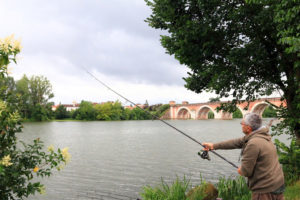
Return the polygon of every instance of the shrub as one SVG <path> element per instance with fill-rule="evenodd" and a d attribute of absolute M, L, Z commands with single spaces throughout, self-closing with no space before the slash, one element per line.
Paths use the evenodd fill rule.
<path fill-rule="evenodd" d="M 160 185 L 153 188 L 150 186 L 146 186 L 143 188 L 143 192 L 141 194 L 143 200 L 185 200 L 186 198 L 185 194 L 189 188 L 189 183 L 191 182 L 184 177 L 183 181 L 180 181 L 178 177 L 177 178 L 174 183 L 170 186 L 161 179 L 161 183 Z"/>
<path fill-rule="evenodd" d="M 289 185 L 296 181 L 300 179 L 300 145 L 296 143 L 296 139 L 292 139 L 289 147 L 277 139 L 275 139 L 275 143 L 277 148 L 277 150 L 279 157 L 279 162 L 281 163 L 285 178 L 285 182 L 288 186 Z"/>
<path fill-rule="evenodd" d="M 70 155 L 67 148 L 55 151 L 52 145 L 49 147 L 47 152 L 42 151 L 43 147 L 43 143 L 39 138 L 34 140 L 33 144 L 28 144 L 21 142 L 17 145 L 19 143 L 15 134 L 22 131 L 22 127 L 20 115 L 9 105 L 14 105 L 8 100 L 12 99 L 7 96 L 9 93 L 1 96 L 0 101 L 0 195 L 1 199 L 22 199 L 38 192 L 43 193 L 45 192 L 45 187 L 39 182 L 34 182 L 33 178 L 37 176 L 41 177 L 50 176 L 52 172 L 50 170 L 56 167 L 59 170 L 70 160 Z M 20 51 L 20 43 L 13 40 L 13 35 L 4 39 L 0 39 L 0 78 L 8 78 L 7 67 L 11 61 L 16 61 L 16 56 Z M 0 87 L 0 91 L 5 91 L 5 85 Z"/>

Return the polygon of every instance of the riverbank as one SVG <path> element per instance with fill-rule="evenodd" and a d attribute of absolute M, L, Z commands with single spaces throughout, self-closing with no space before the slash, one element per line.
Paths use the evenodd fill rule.
<path fill-rule="evenodd" d="M 143 192 L 141 194 L 143 200 L 150 200 L 154 199 L 159 200 L 169 199 L 180 200 L 215 200 L 216 198 L 220 198 L 224 200 L 251 200 L 251 191 L 248 189 L 245 178 L 240 176 L 234 179 L 228 178 L 220 178 L 218 183 L 214 184 L 209 183 L 202 179 L 200 184 L 192 187 L 189 180 L 184 177 L 182 181 L 178 178 L 170 185 L 167 184 L 162 180 L 161 184 L 153 187 L 147 186 L 143 188 Z M 300 200 L 300 180 L 295 183 L 289 186 L 287 186 L 285 192 L 284 191 L 285 200 Z"/>
<path fill-rule="evenodd" d="M 123 119 L 117 120 L 91 120 L 79 119 L 69 118 L 66 118 L 62 119 L 53 119 L 41 121 L 37 121 L 32 119 L 23 119 L 23 122 L 84 122 L 88 121 L 91 122 L 104 121 L 108 122 L 109 121 L 141 121 L 146 120 L 144 121 L 151 120 L 158 120 L 156 119 L 133 119 L 121 120 Z M 269 118 L 265 117 L 267 118 L 262 118 L 264 121 L 264 119 L 266 120 L 270 120 L 270 118 Z M 231 120 L 239 119 L 241 118 L 234 118 Z M 212 119 L 208 119 L 210 120 L 214 120 L 213 117 Z M 166 120 L 171 120 L 169 119 L 163 119 Z M 186 120 L 180 120 L 183 121 L 188 121 Z M 194 119 L 189 119 L 192 120 Z"/>
<path fill-rule="evenodd" d="M 88 121 L 86 120 L 80 120 L 69 118 L 65 118 L 67 119 L 55 119 L 50 121 L 57 122 L 79 122 Z"/>

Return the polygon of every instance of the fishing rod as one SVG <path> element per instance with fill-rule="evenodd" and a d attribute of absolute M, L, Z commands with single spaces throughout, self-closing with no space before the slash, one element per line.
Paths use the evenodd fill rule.
<path fill-rule="evenodd" d="M 111 91 L 132 104 L 133 105 L 140 109 L 149 114 L 154 118 L 162 122 L 168 126 L 174 129 L 178 132 L 195 142 L 204 148 L 206 147 L 200 142 L 194 138 L 185 133 L 172 125 L 164 120 L 144 109 L 139 106 L 132 101 L 127 98 L 114 90 L 91 73 L 84 67 L 82 67 L 85 71 L 99 83 Z M 224 157 L 213 150 L 210 150 L 210 152 L 211 152 L 225 161 L 231 165 L 235 168 L 237 168 L 239 167 L 232 162 L 228 160 Z M 208 151 L 203 151 L 202 155 L 198 154 L 204 159 L 206 159 L 210 160 L 208 156 Z"/>

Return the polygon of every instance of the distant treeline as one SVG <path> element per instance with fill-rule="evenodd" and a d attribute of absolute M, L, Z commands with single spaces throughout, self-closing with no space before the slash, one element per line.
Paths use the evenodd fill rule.
<path fill-rule="evenodd" d="M 161 117 L 169 108 L 169 104 L 158 104 L 149 106 L 147 100 L 143 108 L 152 113 L 150 114 L 138 108 L 129 109 L 122 106 L 120 102 L 109 102 L 101 104 L 93 104 L 87 101 L 82 101 L 78 109 L 70 112 L 62 105 L 58 107 L 54 112 L 51 107 L 55 104 L 49 100 L 54 97 L 52 90 L 52 86 L 49 80 L 43 76 L 35 76 L 27 77 L 25 74 L 21 79 L 16 81 L 11 77 L 0 78 L 0 99 L 6 101 L 9 105 L 10 109 L 18 112 L 25 121 L 44 121 L 56 119 L 94 120 L 101 120 L 105 121 L 116 120 L 143 120 L 152 119 L 151 114 Z"/>
<path fill-rule="evenodd" d="M 17 110 L 23 119 L 27 121 L 43 121 L 57 119 L 91 120 L 100 120 L 104 121 L 119 120 L 148 120 L 153 118 L 151 114 L 160 117 L 164 115 L 169 108 L 169 104 L 158 104 L 149 106 L 147 100 L 143 108 L 152 114 L 148 113 L 138 108 L 129 109 L 122 106 L 120 102 L 109 102 L 101 104 L 93 104 L 87 101 L 82 101 L 78 109 L 71 111 L 67 111 L 63 105 L 59 106 L 55 111 L 52 111 L 53 102 L 49 100 L 54 97 L 52 90 L 52 86 L 47 78 L 43 76 L 35 76 L 27 77 L 25 74 L 20 80 L 16 81 L 11 77 L 0 78 L 0 99 L 9 102 L 11 110 Z M 276 117 L 276 110 L 270 106 L 265 109 L 262 117 Z M 242 118 L 242 113 L 237 109 L 233 114 L 233 118 Z M 208 118 L 214 118 L 214 114 L 210 111 Z"/>
<path fill-rule="evenodd" d="M 144 109 L 150 112 L 148 113 L 144 111 L 139 108 L 135 108 L 131 109 L 123 107 L 120 102 L 116 101 L 117 102 L 110 102 L 99 104 L 94 105 L 90 102 L 86 101 L 82 101 L 78 109 L 70 111 L 67 111 L 63 105 L 58 106 L 54 113 L 56 119 L 65 119 L 69 118 L 77 120 L 100 120 L 104 121 L 123 120 L 148 120 L 153 118 L 150 114 L 160 117 L 164 115 L 169 108 L 169 104 L 159 104 L 148 106 L 150 105 L 145 105 Z"/>

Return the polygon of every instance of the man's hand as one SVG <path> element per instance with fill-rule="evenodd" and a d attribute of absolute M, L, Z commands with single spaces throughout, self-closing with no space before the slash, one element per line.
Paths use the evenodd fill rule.
<path fill-rule="evenodd" d="M 213 150 L 214 149 L 213 144 L 214 143 L 203 143 L 204 149 L 206 151 Z"/>
<path fill-rule="evenodd" d="M 243 176 L 242 172 L 241 171 L 241 167 L 239 167 L 238 170 L 237 170 L 240 175 Z"/>

